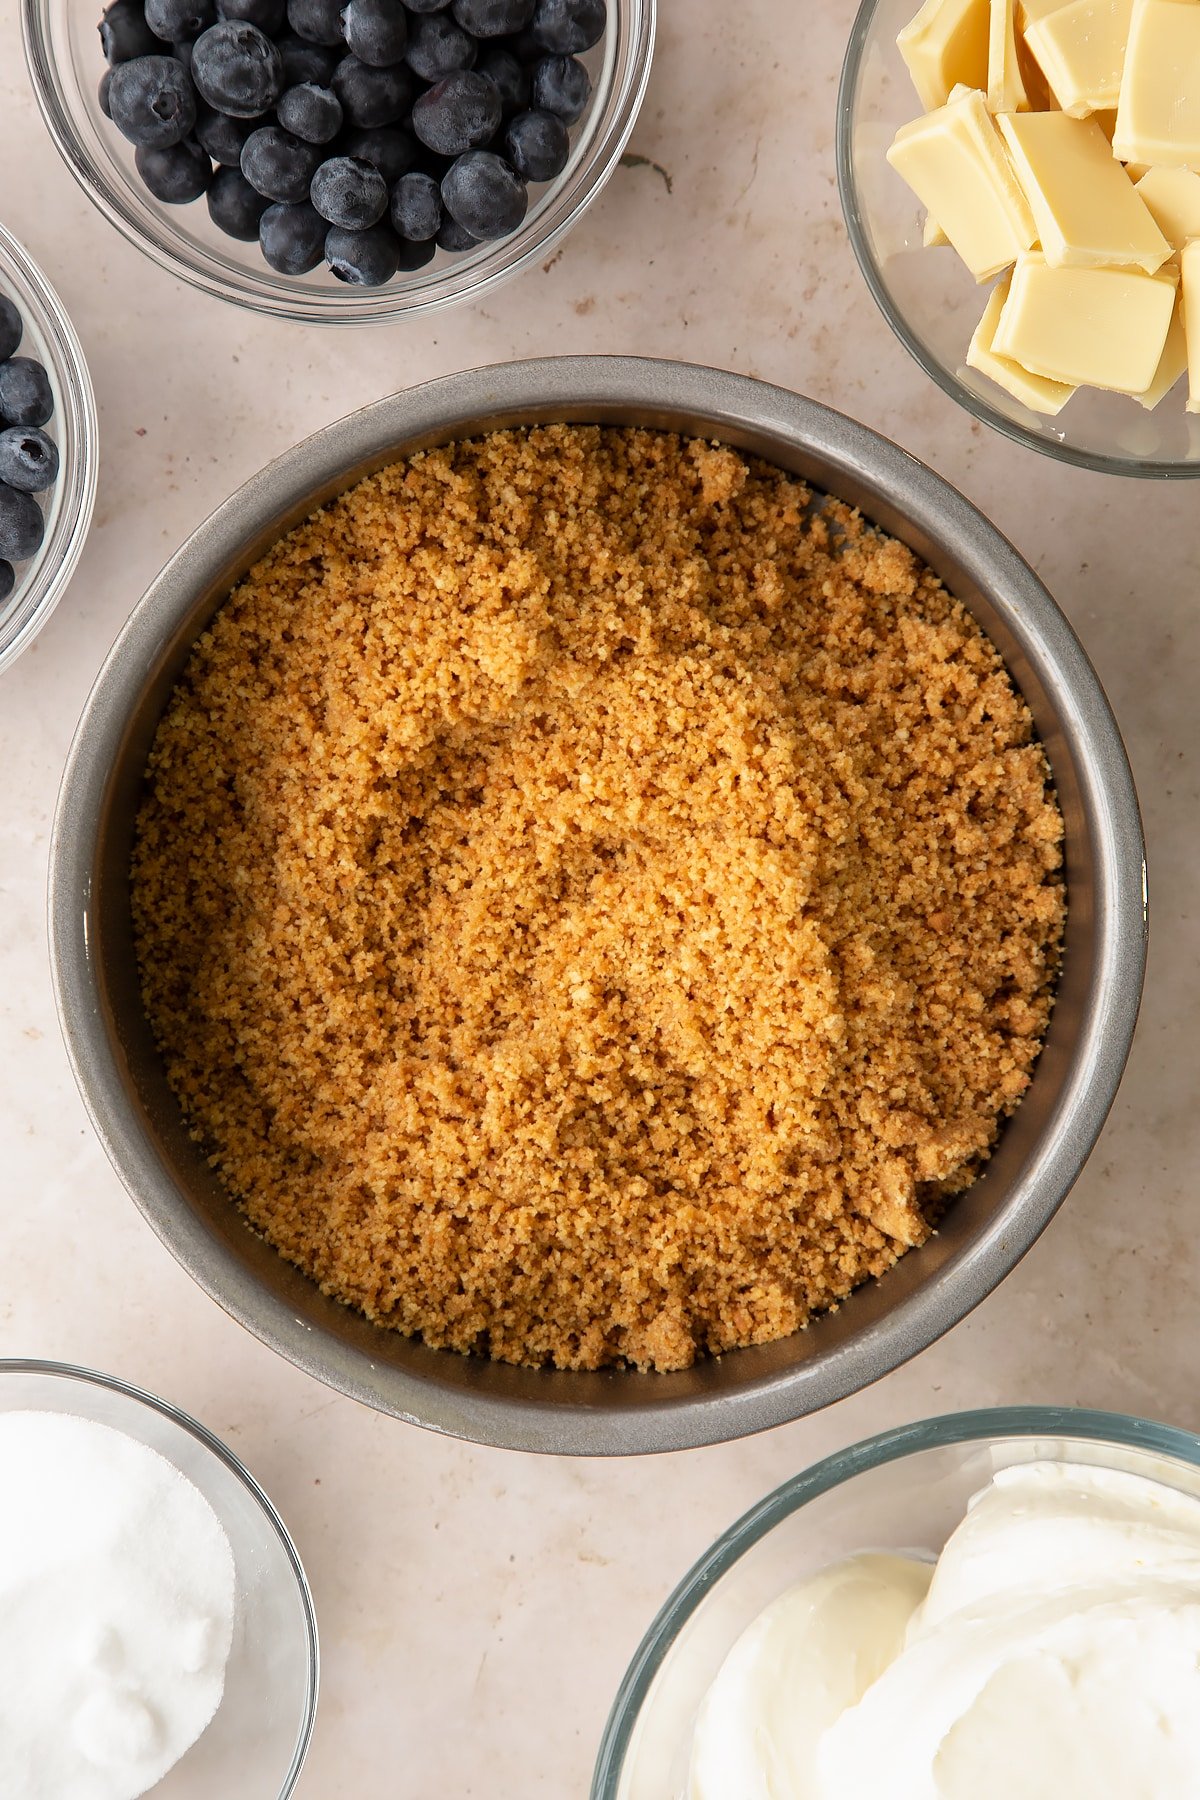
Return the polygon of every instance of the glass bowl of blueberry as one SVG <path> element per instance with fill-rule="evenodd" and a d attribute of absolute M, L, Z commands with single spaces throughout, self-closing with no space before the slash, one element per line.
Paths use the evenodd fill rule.
<path fill-rule="evenodd" d="M 36 636 L 65 589 L 82 551 L 94 507 L 98 466 L 98 426 L 94 395 L 80 342 L 58 297 L 21 244 L 0 225 L 0 671 Z"/>
<path fill-rule="evenodd" d="M 22 0 L 26 54 L 45 119 L 70 169 L 111 222 L 164 268 L 208 292 L 272 315 L 308 322 L 362 324 L 391 319 L 479 294 L 545 255 L 599 192 L 628 141 L 645 89 L 653 50 L 656 0 L 110 0 Z"/>

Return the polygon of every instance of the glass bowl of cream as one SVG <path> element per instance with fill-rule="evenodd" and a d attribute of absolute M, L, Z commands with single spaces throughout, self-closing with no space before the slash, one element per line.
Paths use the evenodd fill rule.
<path fill-rule="evenodd" d="M 202 1426 L 172 1406 L 111 1376 L 50 1362 L 0 1360 L 0 1740 L 5 1746 L 0 1791 L 27 1800 L 134 1800 L 143 1793 L 160 1800 L 288 1800 L 299 1778 L 313 1727 L 318 1683 L 317 1634 L 310 1592 L 295 1546 L 272 1503 L 240 1462 Z"/>
<path fill-rule="evenodd" d="M 723 1534 L 680 1584 L 646 1634 L 622 1682 L 605 1731 L 593 1779 L 592 1800 L 852 1800 L 886 1793 L 890 1800 L 986 1800 L 1016 1793 L 1029 1800 L 1079 1793 L 1134 1800 L 1200 1791 L 1200 1437 L 1141 1419 L 1073 1409 L 1015 1408 L 958 1414 L 901 1427 L 840 1452 L 791 1479 Z"/>

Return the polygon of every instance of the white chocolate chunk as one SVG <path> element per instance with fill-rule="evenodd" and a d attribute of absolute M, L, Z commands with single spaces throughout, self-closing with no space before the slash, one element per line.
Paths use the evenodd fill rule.
<path fill-rule="evenodd" d="M 1062 110 L 1080 117 L 1097 110 L 1117 107 L 1134 0 L 1071 0 L 1070 4 L 1057 8 L 1026 27 L 1025 39 Z"/>
<path fill-rule="evenodd" d="M 1023 35 L 1018 37 L 1017 58 L 1029 104 L 1028 110 L 1040 112 L 1059 110 L 1058 103 L 1051 91 L 1043 73 L 1027 44 Z"/>
<path fill-rule="evenodd" d="M 1171 247 L 1121 165 L 1116 161 L 1100 126 L 1093 119 L 1079 119 L 1062 112 L 1003 115 L 997 122 L 1030 205 L 1043 253 L 1050 266 L 1098 267 L 1135 265 L 1150 274 L 1171 255 Z"/>
<path fill-rule="evenodd" d="M 1165 167 L 1200 166 L 1200 3 L 1196 0 L 1135 0 L 1120 92 L 1113 152 L 1123 161 Z"/>
<path fill-rule="evenodd" d="M 981 92 L 973 91 L 900 129 L 888 153 L 889 161 L 937 221 L 952 245 L 979 282 L 992 278 L 1036 241 L 1033 217 Z"/>
<path fill-rule="evenodd" d="M 1036 24 L 1054 12 L 1062 9 L 1071 0 L 1018 0 L 1017 8 L 1018 20 L 1022 33 L 1026 32 L 1031 24 Z"/>
<path fill-rule="evenodd" d="M 1043 377 L 1077 386 L 1086 385 L 1139 396 L 1152 387 L 1158 371 L 1175 305 L 1177 276 L 1170 264 L 1151 275 L 1135 269 L 1050 267 L 1042 253 L 1031 251 L 1018 260 L 994 335 L 993 349 Z"/>
<path fill-rule="evenodd" d="M 1009 279 L 1004 279 L 992 290 L 985 310 L 967 351 L 966 362 L 1034 411 L 1051 416 L 1057 415 L 1075 391 L 1074 387 L 1030 373 L 1014 360 L 997 354 L 994 349 L 994 333 L 1009 290 Z"/>
<path fill-rule="evenodd" d="M 1136 182 L 1136 190 L 1162 232 L 1175 250 L 1181 249 L 1191 238 L 1200 238 L 1200 175 L 1183 168 L 1151 168 Z"/>
<path fill-rule="evenodd" d="M 1187 405 L 1188 412 L 1200 412 L 1200 240 L 1185 244 L 1182 255 L 1182 308 L 1186 341 L 1189 391 Z"/>
<path fill-rule="evenodd" d="M 917 14 L 899 34 L 896 40 L 925 110 L 934 111 L 946 103 L 955 84 L 981 89 L 987 85 L 990 20 L 989 0 L 925 0 Z"/>
<path fill-rule="evenodd" d="M 1015 23 L 1015 0 L 990 0 L 990 21 L 987 96 L 988 105 L 993 114 L 1029 109 L 1030 103 L 1018 62 Z"/>
<path fill-rule="evenodd" d="M 1188 358 L 1183 313 L 1182 294 L 1173 313 L 1158 370 L 1150 387 L 1136 398 L 1146 410 L 1153 410 L 1172 389 L 1187 370 Z"/>

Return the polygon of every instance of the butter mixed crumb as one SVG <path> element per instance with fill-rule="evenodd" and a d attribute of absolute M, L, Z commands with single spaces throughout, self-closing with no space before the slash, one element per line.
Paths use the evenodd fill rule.
<path fill-rule="evenodd" d="M 946 1200 L 969 1185 L 1028 1083 L 1048 1020 L 1064 913 L 1060 816 L 1027 708 L 977 624 L 908 550 L 785 473 L 724 448 L 648 431 L 551 426 L 459 443 L 382 469 L 285 536 L 236 588 L 196 647 L 154 741 L 133 856 L 133 918 L 146 1008 L 186 1117 L 249 1222 L 332 1296 L 428 1344 L 531 1365 L 681 1369 L 702 1355 L 788 1335 L 926 1238 Z"/>

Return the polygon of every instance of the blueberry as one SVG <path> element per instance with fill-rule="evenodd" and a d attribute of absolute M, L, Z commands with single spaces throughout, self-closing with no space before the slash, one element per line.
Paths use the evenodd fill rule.
<path fill-rule="evenodd" d="M 376 224 L 383 218 L 388 206 L 388 190 L 386 181 L 378 169 L 363 161 L 342 156 L 328 159 L 320 165 L 312 179 L 311 198 L 313 206 L 330 224 L 352 231 L 360 231 Z"/>
<path fill-rule="evenodd" d="M 407 16 L 400 0 L 348 0 L 342 14 L 343 35 L 350 50 L 362 62 L 375 67 L 387 67 L 402 60 L 407 46 Z"/>
<path fill-rule="evenodd" d="M 165 204 L 185 204 L 198 198 L 206 192 L 212 179 L 213 171 L 210 158 L 194 139 L 186 139 L 182 143 L 162 148 L 137 148 L 135 162 L 138 173 L 151 194 Z"/>
<path fill-rule="evenodd" d="M 208 210 L 215 225 L 229 236 L 245 241 L 252 241 L 258 237 L 261 218 L 270 203 L 253 188 L 238 169 L 223 166 L 216 171 L 207 194 Z"/>
<path fill-rule="evenodd" d="M 211 109 L 202 103 L 198 110 L 195 136 L 202 149 L 214 161 L 230 168 L 240 168 L 241 153 L 246 141 L 256 127 L 254 120 L 236 119 L 227 114 Z"/>
<path fill-rule="evenodd" d="M 445 251 L 457 253 L 477 246 L 479 240 L 447 214 L 436 236 L 436 245 Z"/>
<path fill-rule="evenodd" d="M 464 69 L 448 76 L 421 96 L 412 109 L 412 129 L 418 139 L 437 154 L 452 157 L 488 142 L 496 133 L 502 121 L 502 105 L 498 89 L 488 77 Z"/>
<path fill-rule="evenodd" d="M 532 73 L 532 101 L 536 108 L 556 114 L 568 125 L 575 123 L 582 115 L 591 93 L 591 79 L 585 67 L 572 56 L 561 55 L 542 58 L 534 67 Z"/>
<path fill-rule="evenodd" d="M 534 40 L 545 49 L 556 54 L 574 55 L 593 47 L 603 35 L 606 24 L 606 0 L 538 0 L 530 30 Z"/>
<path fill-rule="evenodd" d="M 283 33 L 275 41 L 282 58 L 284 67 L 285 88 L 308 83 L 328 88 L 341 57 L 340 49 L 310 43 L 290 33 Z"/>
<path fill-rule="evenodd" d="M 171 48 L 173 57 L 190 77 L 194 44 L 191 40 L 181 40 L 172 44 Z"/>
<path fill-rule="evenodd" d="M 500 94 L 504 117 L 526 109 L 531 104 L 531 81 L 529 71 L 506 46 L 489 45 L 484 50 L 475 66 L 477 72 L 486 76 L 494 82 Z"/>
<path fill-rule="evenodd" d="M 269 206 L 262 216 L 259 227 L 259 242 L 265 261 L 275 270 L 286 275 L 297 276 L 309 272 L 322 261 L 329 227 L 309 202 L 298 204 L 278 204 Z"/>
<path fill-rule="evenodd" d="M 439 183 L 423 172 L 414 171 L 402 176 L 392 189 L 389 211 L 392 224 L 401 238 L 417 243 L 434 240 L 441 225 L 443 214 Z"/>
<path fill-rule="evenodd" d="M 109 93 L 113 70 L 109 66 L 99 81 L 97 93 L 98 103 L 103 114 L 111 120 L 111 109 Z"/>
<path fill-rule="evenodd" d="M 286 0 L 216 0 L 216 11 L 219 18 L 226 20 L 237 20 L 253 24 L 267 35 L 274 37 L 283 29 L 286 19 Z"/>
<path fill-rule="evenodd" d="M 43 515 L 37 501 L 28 493 L 19 491 L 0 482 L 0 558 L 12 562 L 28 561 L 40 547 L 44 533 Z"/>
<path fill-rule="evenodd" d="M 449 18 L 437 14 L 417 19 L 410 33 L 406 59 L 410 68 L 422 79 L 429 82 L 437 82 L 447 75 L 473 66 L 478 52 L 476 41 Z"/>
<path fill-rule="evenodd" d="M 427 15 L 448 10 L 452 0 L 405 0 L 406 10 L 412 15 Z"/>
<path fill-rule="evenodd" d="M 40 493 L 49 488 L 58 476 L 59 454 L 56 445 L 44 432 L 35 427 L 10 427 L 0 432 L 0 482 L 26 493 Z"/>
<path fill-rule="evenodd" d="M 519 114 L 510 121 L 504 139 L 505 154 L 518 174 L 527 181 L 542 182 L 553 180 L 563 171 L 569 157 L 570 143 L 568 129 L 562 119 L 547 111 L 535 110 Z"/>
<path fill-rule="evenodd" d="M 396 274 L 399 267 L 400 249 L 399 241 L 388 225 L 378 224 L 366 230 L 354 231 L 335 226 L 331 227 L 326 237 L 325 256 L 331 271 L 337 279 L 352 285 L 373 287 L 385 284 Z"/>
<path fill-rule="evenodd" d="M 413 272 L 433 261 L 437 247 L 433 241 L 417 241 L 401 240 L 399 244 L 399 254 L 398 271 L 406 273 Z"/>
<path fill-rule="evenodd" d="M 15 353 L 21 342 L 24 327 L 22 315 L 16 304 L 8 297 L 0 294 L 0 362 L 5 361 Z"/>
<path fill-rule="evenodd" d="M 455 21 L 476 38 L 493 38 L 521 31 L 531 24 L 537 0 L 453 0 L 452 10 Z"/>
<path fill-rule="evenodd" d="M 53 412 L 53 395 L 49 379 L 43 365 L 31 358 L 17 356 L 0 364 L 0 419 L 5 425 L 38 426 L 45 424 Z"/>
<path fill-rule="evenodd" d="M 161 54 L 164 46 L 147 24 L 141 0 L 115 0 L 105 10 L 98 28 L 103 52 L 110 65 L 115 65 L 148 55 Z"/>
<path fill-rule="evenodd" d="M 379 170 L 389 187 L 417 165 L 420 147 L 408 132 L 396 127 L 370 129 L 356 128 L 344 133 L 337 146 L 338 153 L 367 163 Z"/>
<path fill-rule="evenodd" d="M 342 127 L 343 113 L 341 103 L 331 89 L 312 83 L 304 83 L 286 90 L 280 99 L 276 110 L 279 124 L 296 137 L 310 143 L 322 145 L 333 141 Z"/>
<path fill-rule="evenodd" d="M 459 157 L 443 179 L 441 188 L 443 203 L 453 218 L 477 239 L 488 240 L 508 235 L 521 223 L 527 208 L 526 185 L 505 160 L 492 152 L 474 149 Z"/>
<path fill-rule="evenodd" d="M 0 604 L 6 602 L 11 595 L 15 585 L 15 572 L 10 564 L 4 560 L 0 560 Z"/>
<path fill-rule="evenodd" d="M 196 117 L 196 98 L 191 79 L 172 56 L 153 55 L 140 57 L 115 66 L 109 92 L 111 115 L 114 123 L 124 136 L 135 145 L 148 148 L 159 148 L 178 143 L 192 131 Z"/>
<path fill-rule="evenodd" d="M 144 10 L 146 23 L 158 38 L 170 41 L 194 39 L 217 21 L 214 0 L 145 0 Z"/>
<path fill-rule="evenodd" d="M 403 119 L 410 109 L 414 94 L 414 83 L 408 69 L 401 64 L 383 69 L 371 68 L 352 55 L 345 55 L 338 65 L 331 84 L 341 103 L 347 122 L 355 127 L 372 128 L 392 125 Z"/>
<path fill-rule="evenodd" d="M 193 78 L 201 96 L 209 105 L 236 118 L 256 117 L 272 108 L 283 91 L 285 80 L 282 54 L 271 39 L 251 23 L 230 20 L 220 22 L 202 34 L 193 50 Z"/>
<path fill-rule="evenodd" d="M 341 10 L 344 0 L 287 0 L 287 18 L 292 31 L 307 41 L 329 46 L 341 45 L 343 41 Z"/>
<path fill-rule="evenodd" d="M 310 185 L 320 162 L 320 151 L 277 126 L 266 126 L 253 131 L 242 150 L 241 173 L 254 189 L 269 200 L 279 203 L 298 204 L 308 198 Z"/>

